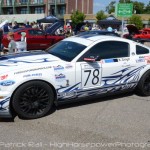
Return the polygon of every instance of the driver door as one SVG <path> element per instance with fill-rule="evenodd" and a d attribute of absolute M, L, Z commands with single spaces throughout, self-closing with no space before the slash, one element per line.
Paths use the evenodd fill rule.
<path fill-rule="evenodd" d="M 130 67 L 130 59 L 129 54 L 128 43 L 126 43 L 118 41 L 106 41 L 104 42 L 100 42 L 96 44 L 92 47 L 80 58 L 76 64 L 76 81 L 77 83 L 81 82 L 80 86 L 82 93 L 86 94 L 87 96 L 94 95 L 99 94 L 97 93 L 107 92 L 107 89 L 113 85 L 112 83 L 116 81 L 117 79 L 117 75 L 114 74 L 119 71 L 119 75 L 122 76 L 123 72 L 124 71 L 120 72 L 126 68 Z M 125 48 L 121 48 L 120 44 L 121 45 L 125 45 Z M 120 59 L 122 60 L 122 56 L 125 60 L 125 61 L 120 61 Z"/>

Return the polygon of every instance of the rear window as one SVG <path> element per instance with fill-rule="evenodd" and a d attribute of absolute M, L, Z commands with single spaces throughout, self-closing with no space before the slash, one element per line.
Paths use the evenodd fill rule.
<path fill-rule="evenodd" d="M 137 55 L 144 54 L 148 54 L 149 53 L 149 49 L 146 48 L 138 45 L 136 45 L 136 53 Z"/>

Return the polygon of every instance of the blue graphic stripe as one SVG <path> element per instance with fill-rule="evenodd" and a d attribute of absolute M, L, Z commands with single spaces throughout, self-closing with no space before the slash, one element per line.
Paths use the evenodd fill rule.
<path fill-rule="evenodd" d="M 5 100 L 1 101 L 0 102 L 0 111 L 2 111 L 7 110 L 2 106 L 10 100 L 10 97 L 7 98 Z"/>
<path fill-rule="evenodd" d="M 62 92 L 68 92 L 72 90 L 74 88 L 82 82 L 80 82 L 78 83 L 73 86 L 69 88 Z M 78 89 L 77 87 L 76 89 Z"/>
<path fill-rule="evenodd" d="M 140 71 L 147 65 L 143 65 L 145 66 L 142 66 L 133 70 L 129 72 L 124 75 L 118 75 L 118 78 L 120 79 L 116 79 L 117 80 L 110 84 L 116 84 L 125 83 L 131 79 L 133 80 L 131 81 L 138 81 L 139 77 L 140 73 L 139 75 Z M 106 76 L 107 77 L 103 77 L 102 80 L 104 82 L 104 86 L 107 85 L 111 85 L 108 83 L 107 82 L 114 80 L 115 80 L 115 77 L 117 78 L 117 76 Z M 124 72 L 129 70 L 129 68 L 126 68 L 124 69 L 112 74 L 113 75 L 121 72 L 124 73 Z M 131 78 L 134 77 L 133 79 Z"/>

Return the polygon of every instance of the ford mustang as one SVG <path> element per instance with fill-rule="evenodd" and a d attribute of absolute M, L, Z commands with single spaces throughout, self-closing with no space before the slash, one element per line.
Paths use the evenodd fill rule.
<path fill-rule="evenodd" d="M 45 51 L 33 51 L 1 56 L 0 59 L 0 117 L 11 117 L 13 113 L 23 118 L 32 119 L 42 117 L 46 115 L 52 108 L 53 104 L 57 105 L 62 103 L 71 102 L 91 97 L 93 98 L 97 96 L 113 94 L 136 90 L 140 94 L 146 96 L 150 96 L 150 48 L 130 40 L 118 37 L 102 36 L 91 36 L 86 35 L 84 36 L 67 38 L 52 46 Z"/>

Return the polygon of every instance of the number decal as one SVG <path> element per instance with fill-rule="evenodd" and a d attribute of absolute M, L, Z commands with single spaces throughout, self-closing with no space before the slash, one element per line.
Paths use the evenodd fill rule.
<path fill-rule="evenodd" d="M 99 79 L 99 75 L 100 75 L 99 69 L 94 69 L 94 70 L 84 70 L 84 73 L 88 73 L 88 75 L 87 78 L 84 84 L 84 86 L 86 86 L 88 82 L 91 79 L 91 83 L 92 85 L 97 85 L 99 83 L 100 79 Z M 94 72 L 92 73 L 92 77 L 91 77 L 91 72 Z M 91 78 L 92 78 L 92 79 Z"/>
<path fill-rule="evenodd" d="M 85 83 L 84 85 L 85 87 L 88 81 L 91 73 L 91 70 L 86 70 L 83 72 L 88 72 L 89 73 Z"/>
<path fill-rule="evenodd" d="M 95 85 L 99 82 L 99 71 L 100 70 L 96 69 L 93 71 L 93 75 L 92 84 Z"/>

